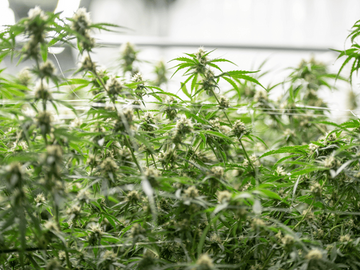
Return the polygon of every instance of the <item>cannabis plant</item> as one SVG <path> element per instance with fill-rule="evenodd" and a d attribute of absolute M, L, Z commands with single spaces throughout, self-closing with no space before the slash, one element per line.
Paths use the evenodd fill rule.
<path fill-rule="evenodd" d="M 1 269 L 228 269 L 360 269 L 360 260 L 358 215 L 360 211 L 359 119 L 353 118 L 342 124 L 333 123 L 324 112 L 329 109 L 317 94 L 324 88 L 334 90 L 333 83 L 337 76 L 328 72 L 326 65 L 314 59 L 303 61 L 282 82 L 266 87 L 260 82 L 265 73 L 259 70 L 249 71 L 239 70 L 232 61 L 214 56 L 216 52 L 200 48 L 195 52 L 176 57 L 169 63 L 158 62 L 153 68 L 157 79 L 151 81 L 152 74 L 142 74 L 138 52 L 130 42 L 122 45 L 116 69 L 101 66 L 93 60 L 93 50 L 98 46 L 92 35 L 96 30 L 117 31 L 117 26 L 104 23 L 94 24 L 85 9 L 79 9 L 72 18 L 60 19 L 60 14 L 46 13 L 37 7 L 30 10 L 28 16 L 1 33 L 0 59 L 7 57 L 29 65 L 18 74 L 7 74 L 5 68 L 0 73 L 1 116 L 0 163 L 0 259 Z M 52 46 L 69 46 L 78 51 L 80 62 L 70 77 L 59 76 L 60 68 L 47 57 Z M 173 76 L 184 76 L 178 89 L 163 90 L 169 79 L 167 65 L 172 65 Z M 344 64 L 355 58 L 352 72 L 357 71 L 356 52 L 346 50 L 339 55 L 348 56 Z M 280 87 L 286 90 L 278 102 L 270 99 L 269 94 Z M 224 61 L 234 65 L 234 70 L 222 70 Z M 79 90 L 87 92 L 85 101 L 76 98 Z M 69 90 L 74 94 L 71 102 L 65 99 Z M 357 23 L 351 37 L 357 37 Z"/>

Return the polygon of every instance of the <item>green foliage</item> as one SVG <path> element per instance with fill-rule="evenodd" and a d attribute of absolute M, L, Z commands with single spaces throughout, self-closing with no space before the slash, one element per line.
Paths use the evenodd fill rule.
<path fill-rule="evenodd" d="M 327 73 L 327 66 L 312 59 L 294 68 L 284 82 L 266 88 L 259 82 L 266 72 L 237 70 L 225 71 L 219 66 L 222 62 L 234 63 L 226 59 L 209 57 L 213 53 L 201 48 L 195 53 L 175 58 L 174 73 L 183 72 L 184 79 L 180 86 L 181 95 L 165 91 L 159 88 L 168 81 L 165 63 L 155 65 L 156 80 L 152 83 L 139 73 L 137 52 L 131 44 L 124 45 L 119 60 L 118 71 L 103 70 L 93 61 L 91 51 L 97 45 L 91 35 L 94 30 L 110 30 L 115 26 L 107 24 L 93 24 L 85 10 L 81 9 L 71 18 L 61 21 L 58 14 L 45 13 L 35 7 L 28 16 L 1 34 L 0 60 L 9 55 L 23 61 L 30 58 L 32 65 L 14 77 L 7 76 L 3 70 L 0 76 L 0 117 L 2 124 L 0 128 L 0 263 L 2 269 L 304 269 L 360 269 L 359 232 L 360 171 L 359 162 L 359 119 L 353 119 L 341 124 L 332 123 L 323 112 L 327 105 L 318 97 L 318 90 L 331 87 L 331 82 L 337 75 Z M 47 57 L 49 47 L 64 44 L 77 48 L 82 58 L 79 67 L 69 79 L 57 75 L 55 66 Z M 63 99 L 68 87 L 75 93 L 86 91 L 93 95 L 84 102 L 70 104 Z M 286 91 L 279 101 L 269 100 L 269 93 L 281 85 Z M 22 35 L 25 39 L 24 47 L 20 48 L 18 41 Z"/>

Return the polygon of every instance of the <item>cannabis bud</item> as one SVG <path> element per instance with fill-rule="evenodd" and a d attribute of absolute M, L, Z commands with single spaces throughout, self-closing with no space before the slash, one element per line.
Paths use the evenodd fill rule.
<path fill-rule="evenodd" d="M 41 78 L 46 77 L 51 77 L 56 73 L 56 69 L 54 65 L 51 61 L 47 60 L 46 62 L 41 63 L 39 68 L 40 76 Z"/>
<path fill-rule="evenodd" d="M 240 137 L 249 133 L 249 132 L 247 128 L 244 123 L 240 120 L 236 120 L 234 124 L 233 123 L 232 131 L 236 137 Z"/>
<path fill-rule="evenodd" d="M 49 112 L 45 111 L 43 111 L 38 114 L 36 118 L 37 122 L 37 127 L 40 128 L 41 132 L 43 135 L 48 134 L 50 133 L 51 129 L 52 116 Z"/>
<path fill-rule="evenodd" d="M 187 119 L 185 115 L 181 115 L 180 119 L 176 122 L 175 128 L 178 134 L 184 135 L 192 132 L 193 130 L 193 125 L 191 121 L 192 120 Z"/>
<path fill-rule="evenodd" d="M 48 85 L 45 80 L 41 80 L 37 82 L 35 86 L 35 100 L 41 100 L 45 101 L 53 99 Z"/>
<path fill-rule="evenodd" d="M 111 98 L 114 98 L 122 92 L 123 87 L 120 81 L 115 77 L 117 76 L 111 76 L 109 80 L 108 80 L 106 85 L 108 93 Z"/>
<path fill-rule="evenodd" d="M 72 24 L 71 26 L 72 30 L 73 30 L 84 36 L 87 31 L 90 27 L 92 23 L 90 17 L 90 13 L 86 12 L 86 8 L 79 8 L 75 13 L 73 17 L 72 18 Z"/>
<path fill-rule="evenodd" d="M 130 191 L 126 196 L 126 201 L 130 202 L 131 203 L 136 203 L 140 200 L 140 196 L 138 191 L 134 190 L 132 191 Z"/>
<path fill-rule="evenodd" d="M 93 72 L 94 74 L 96 71 L 96 65 L 91 59 L 88 55 L 84 55 L 80 64 L 80 70 L 89 71 Z"/>
<path fill-rule="evenodd" d="M 196 269 L 201 270 L 209 270 L 214 269 L 213 261 L 212 260 L 209 256 L 208 254 L 202 254 L 198 259 L 196 262 L 197 267 L 196 268 Z"/>
<path fill-rule="evenodd" d="M 185 193 L 184 196 L 186 198 L 190 198 L 194 199 L 199 196 L 199 191 L 195 186 L 191 186 L 187 188 L 184 192 Z"/>
<path fill-rule="evenodd" d="M 18 75 L 18 79 L 19 83 L 25 86 L 29 86 L 32 80 L 32 77 L 30 73 L 28 68 L 25 68 L 21 70 Z"/>
<path fill-rule="evenodd" d="M 218 202 L 220 203 L 227 202 L 231 199 L 232 195 L 229 191 L 225 190 L 226 191 L 219 191 L 217 192 Z"/>
<path fill-rule="evenodd" d="M 226 97 L 222 96 L 219 99 L 219 108 L 223 110 L 224 109 L 225 109 L 229 108 L 230 104 L 228 99 Z"/>
<path fill-rule="evenodd" d="M 321 260 L 323 255 L 321 251 L 318 249 L 312 249 L 312 250 L 308 252 L 308 253 L 305 257 L 307 258 L 305 259 L 312 260 Z"/>

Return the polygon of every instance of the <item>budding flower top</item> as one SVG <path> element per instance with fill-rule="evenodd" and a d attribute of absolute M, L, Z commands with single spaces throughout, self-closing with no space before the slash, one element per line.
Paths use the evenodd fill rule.
<path fill-rule="evenodd" d="M 198 52 L 197 50 L 196 56 L 197 60 L 202 64 L 205 64 L 207 60 L 207 58 L 205 54 L 206 54 L 206 52 L 203 47 L 199 47 Z"/>
<path fill-rule="evenodd" d="M 39 67 L 40 75 L 46 77 L 50 77 L 56 73 L 56 69 L 54 65 L 51 61 L 47 60 L 47 61 L 40 64 L 40 69 Z"/>
<path fill-rule="evenodd" d="M 322 252 L 318 249 L 314 249 L 310 251 L 309 251 L 307 255 L 306 254 L 306 259 L 311 260 L 318 260 L 322 259 Z"/>
<path fill-rule="evenodd" d="M 93 62 L 92 62 L 91 58 L 87 55 L 83 55 L 80 65 L 80 67 L 82 70 L 89 71 L 94 71 L 92 72 L 96 71 L 96 64 Z"/>
<path fill-rule="evenodd" d="M 231 199 L 232 195 L 229 191 L 225 190 L 226 191 L 218 191 L 217 194 L 218 198 L 218 202 L 221 203 L 229 201 Z"/>
<path fill-rule="evenodd" d="M 211 258 L 210 258 L 208 254 L 202 254 L 196 262 L 198 269 L 208 270 L 213 269 L 213 262 Z"/>
<path fill-rule="evenodd" d="M 43 10 L 40 10 L 42 9 L 38 6 L 35 6 L 35 7 L 29 10 L 28 13 L 28 17 L 30 20 L 34 20 L 35 18 L 39 16 L 41 20 L 47 20 L 48 16 L 46 15 L 45 14 Z"/>
<path fill-rule="evenodd" d="M 52 97 L 48 84 L 47 85 L 46 81 L 40 80 L 36 82 L 35 89 L 35 99 L 37 100 L 41 99 L 45 101 L 47 100 L 51 100 L 52 98 Z"/>
<path fill-rule="evenodd" d="M 142 82 L 143 80 L 141 73 L 137 72 L 138 73 L 134 74 L 133 78 L 132 76 L 132 81 L 135 82 Z"/>
<path fill-rule="evenodd" d="M 106 86 L 109 94 L 110 95 L 112 96 L 120 94 L 123 88 L 123 87 L 119 79 L 115 78 L 117 77 L 112 75 L 107 82 Z"/>
<path fill-rule="evenodd" d="M 86 12 L 86 8 L 80 8 L 73 14 L 75 15 L 71 18 L 73 19 L 72 25 L 72 29 L 81 33 L 83 33 L 86 29 L 90 28 L 89 27 L 92 23 L 90 17 L 90 13 Z"/>

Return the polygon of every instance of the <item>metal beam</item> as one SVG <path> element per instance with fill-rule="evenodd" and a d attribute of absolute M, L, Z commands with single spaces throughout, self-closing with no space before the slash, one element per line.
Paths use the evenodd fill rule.
<path fill-rule="evenodd" d="M 158 37 L 139 37 L 133 36 L 111 35 L 97 35 L 96 38 L 98 44 L 108 46 L 119 46 L 124 43 L 129 41 L 137 46 L 142 47 L 157 47 L 161 48 L 182 47 L 190 47 L 194 48 L 202 46 L 209 48 L 239 49 L 242 50 L 259 50 L 282 51 L 314 52 L 334 52 L 328 48 L 324 47 L 288 46 L 274 45 L 258 45 L 246 44 L 235 42 L 221 42 L 213 40 L 189 40 Z"/>

